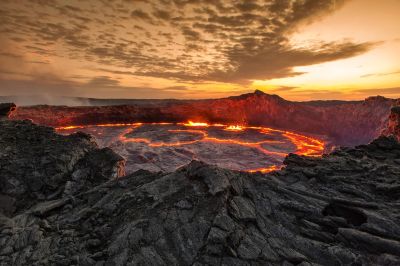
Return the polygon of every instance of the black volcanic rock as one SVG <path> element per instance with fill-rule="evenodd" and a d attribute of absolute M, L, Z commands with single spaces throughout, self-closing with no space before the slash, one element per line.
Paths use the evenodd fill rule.
<path fill-rule="evenodd" d="M 62 136 L 55 133 L 53 128 L 38 126 L 29 121 L 0 121 L 0 210 L 9 213 L 20 212 L 30 207 L 38 201 L 55 198 L 65 194 L 72 194 L 85 186 L 93 187 L 111 178 L 115 178 L 123 175 L 123 158 L 108 149 L 99 149 L 90 135 L 78 132 L 69 136 Z"/>
<path fill-rule="evenodd" d="M 13 103 L 0 103 L 0 119 L 4 118 L 8 118 L 11 113 L 16 109 L 16 105 Z"/>
<path fill-rule="evenodd" d="M 49 128 L 39 127 L 27 122 L 7 122 L 1 124 L 0 140 L 7 153 L 1 155 L 1 181 L 10 183 L 6 190 L 2 184 L 2 203 L 15 196 L 22 203 L 16 211 L 0 210 L 0 265 L 303 265 L 400 265 L 400 145 L 394 138 L 380 137 L 370 144 L 351 148 L 343 148 L 321 158 L 312 158 L 292 155 L 287 158 L 285 169 L 268 175 L 252 174 L 225 170 L 196 161 L 172 173 L 151 173 L 143 170 L 119 179 L 103 176 L 117 171 L 108 171 L 120 160 L 110 151 L 98 150 L 89 137 L 81 135 L 66 137 L 57 136 Z M 40 192 L 43 196 L 32 196 L 31 179 L 34 170 L 38 171 L 43 182 Z M 48 166 L 35 158 L 53 158 Z M 68 182 L 77 182 L 81 185 L 66 189 Z M 46 190 L 57 190 L 57 185 L 62 192 L 51 195 Z M 22 143 L 10 142 L 15 134 Z M 110 166 L 104 162 L 107 157 L 113 162 Z M 60 164 L 57 173 L 52 173 L 56 164 Z M 73 157 L 70 167 L 65 164 Z M 22 187 L 19 191 L 11 189 Z"/>
<path fill-rule="evenodd" d="M 388 125 L 386 129 L 384 130 L 382 134 L 388 136 L 394 136 L 399 142 L 400 140 L 400 105 L 392 107 L 390 116 L 389 117 Z"/>

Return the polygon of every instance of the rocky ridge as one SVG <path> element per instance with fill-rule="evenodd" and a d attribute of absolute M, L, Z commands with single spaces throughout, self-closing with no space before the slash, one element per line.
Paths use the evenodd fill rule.
<path fill-rule="evenodd" d="M 399 142 L 400 140 L 400 101 L 399 101 L 397 106 L 392 107 L 390 116 L 389 117 L 388 125 L 386 129 L 382 132 L 383 135 L 390 136 L 394 136 Z"/>
<path fill-rule="evenodd" d="M 49 128 L 35 125 L 27 121 L 0 121 L 0 143 L 1 157 L 0 180 L 1 184 L 0 219 L 0 265 L 286 265 L 400 265 L 400 143 L 393 137 L 383 136 L 366 145 L 341 149 L 320 158 L 303 157 L 291 154 L 285 159 L 285 169 L 267 175 L 246 173 L 227 170 L 195 161 L 172 173 L 155 173 L 140 171 L 120 178 L 123 160 L 109 150 L 98 149 L 89 136 L 80 133 L 66 137 L 57 135 Z"/>
<path fill-rule="evenodd" d="M 108 148 L 99 149 L 92 136 L 80 132 L 66 136 L 56 134 L 53 128 L 35 125 L 30 121 L 5 121 L 0 121 L 0 203 L 0 211 L 10 214 L 25 210 L 32 206 L 37 201 L 51 200 L 78 191 L 85 186 L 95 186 L 107 180 L 124 175 L 124 159 Z"/>
<path fill-rule="evenodd" d="M 311 134 L 327 136 L 334 146 L 341 145 L 353 146 L 370 142 L 379 135 L 385 126 L 394 100 L 378 96 L 368 98 L 363 101 L 328 101 L 294 102 L 288 101 L 276 95 L 269 95 L 260 91 L 227 98 L 189 101 L 183 100 L 178 101 L 164 100 L 153 101 L 149 100 L 137 100 L 128 105 L 104 106 L 84 106 L 78 107 L 56 106 L 42 106 L 20 107 L 13 115 L 13 119 L 32 119 L 35 123 L 52 126 L 84 125 L 95 124 L 145 122 L 185 122 L 189 120 L 228 124 L 242 124 L 256 126 L 264 126 Z"/>
<path fill-rule="evenodd" d="M 13 111 L 15 111 L 16 107 L 17 106 L 13 103 L 0 103 L 0 119 L 8 119 L 8 118 Z"/>

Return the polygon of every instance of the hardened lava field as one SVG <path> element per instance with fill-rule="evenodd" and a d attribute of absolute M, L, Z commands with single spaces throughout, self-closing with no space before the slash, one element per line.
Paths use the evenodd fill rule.
<path fill-rule="evenodd" d="M 56 131 L 62 134 L 68 134 L 78 131 L 89 133 L 95 136 L 100 146 L 108 146 L 126 159 L 126 172 L 130 173 L 140 169 L 170 172 L 188 163 L 194 159 L 217 165 L 228 169 L 253 172 L 257 171 L 266 172 L 279 169 L 285 156 L 289 153 L 295 153 L 304 155 L 315 156 L 321 155 L 324 149 L 323 141 L 307 136 L 291 132 L 263 127 L 257 127 L 234 125 L 210 124 L 199 122 L 190 122 L 186 123 L 148 123 L 112 124 L 58 127 Z"/>

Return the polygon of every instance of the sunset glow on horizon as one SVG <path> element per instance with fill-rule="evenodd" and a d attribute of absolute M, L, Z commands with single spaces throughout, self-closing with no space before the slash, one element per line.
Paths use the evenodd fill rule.
<path fill-rule="evenodd" d="M 212 1 L 172 0 L 98 1 L 26 0 L 18 1 L 4 0 L 0 6 L 0 96 L 17 95 L 38 95 L 104 98 L 164 98 L 193 99 L 225 97 L 259 90 L 291 100 L 341 99 L 348 100 L 364 99 L 369 96 L 380 95 L 392 98 L 400 97 L 400 1 L 396 0 L 286 0 Z"/>

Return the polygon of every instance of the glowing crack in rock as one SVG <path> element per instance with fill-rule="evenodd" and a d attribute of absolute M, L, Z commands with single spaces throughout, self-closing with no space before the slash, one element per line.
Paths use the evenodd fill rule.
<path fill-rule="evenodd" d="M 91 125 L 72 125 L 56 128 L 57 132 L 64 134 L 68 134 L 79 131 L 89 133 L 95 136 L 100 146 L 109 146 L 127 159 L 127 173 L 142 169 L 153 171 L 172 171 L 194 159 L 201 160 L 207 163 L 214 164 L 230 169 L 243 171 L 267 173 L 281 168 L 283 160 L 288 153 L 311 156 L 321 156 L 324 150 L 324 142 L 316 138 L 292 132 L 265 127 L 242 126 L 238 125 L 212 124 L 201 122 L 188 121 L 187 123 L 127 123 Z"/>

